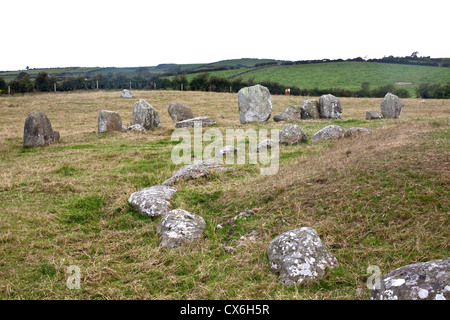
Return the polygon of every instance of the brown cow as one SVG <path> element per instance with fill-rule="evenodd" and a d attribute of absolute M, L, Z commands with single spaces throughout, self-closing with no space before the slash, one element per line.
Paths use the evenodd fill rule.
<path fill-rule="evenodd" d="M 290 89 L 288 88 L 286 89 L 285 90 L 285 95 L 290 95 Z"/>

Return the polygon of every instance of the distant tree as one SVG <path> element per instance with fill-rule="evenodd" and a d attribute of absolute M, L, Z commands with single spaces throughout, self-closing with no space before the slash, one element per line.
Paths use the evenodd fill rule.
<path fill-rule="evenodd" d="M 200 73 L 191 80 L 190 85 L 190 90 L 195 91 L 207 91 L 209 87 L 209 75 L 206 73 Z"/>
<path fill-rule="evenodd" d="M 7 85 L 5 81 L 1 76 L 0 78 L 0 93 L 2 93 L 6 91 L 7 87 Z"/>
<path fill-rule="evenodd" d="M 35 79 L 34 86 L 37 91 L 46 92 L 52 91 L 55 81 L 56 83 L 55 78 L 49 76 L 48 73 L 44 72 L 40 72 L 36 77 Z"/>
<path fill-rule="evenodd" d="M 418 58 L 418 56 L 419 52 L 417 51 L 416 51 L 411 54 L 411 58 Z"/>

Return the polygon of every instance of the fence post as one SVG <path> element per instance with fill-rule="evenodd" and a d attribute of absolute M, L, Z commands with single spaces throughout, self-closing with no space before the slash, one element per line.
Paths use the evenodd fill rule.
<path fill-rule="evenodd" d="M 56 92 L 56 81 L 54 84 L 54 92 Z"/>
<path fill-rule="evenodd" d="M 8 86 L 8 95 L 12 94 L 11 93 L 11 89 L 9 85 Z"/>

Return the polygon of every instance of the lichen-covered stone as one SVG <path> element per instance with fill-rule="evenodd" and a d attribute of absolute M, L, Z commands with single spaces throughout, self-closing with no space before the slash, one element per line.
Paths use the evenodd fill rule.
<path fill-rule="evenodd" d="M 279 142 L 280 144 L 289 145 L 297 144 L 303 141 L 307 141 L 308 140 L 307 136 L 299 126 L 295 124 L 288 124 L 280 131 L 279 136 Z"/>
<path fill-rule="evenodd" d="M 124 89 L 121 94 L 121 97 L 128 98 L 132 98 L 132 94 L 129 90 L 125 89 Z"/>
<path fill-rule="evenodd" d="M 157 111 L 148 103 L 145 100 L 141 99 L 135 103 L 132 116 L 132 124 L 134 125 L 138 124 L 147 129 L 152 129 L 156 128 L 161 127 L 161 122 Z"/>
<path fill-rule="evenodd" d="M 319 108 L 320 118 L 341 118 L 341 115 L 343 111 L 340 100 L 336 97 L 330 94 L 326 94 L 328 95 L 322 95 L 319 99 Z"/>
<path fill-rule="evenodd" d="M 228 145 L 216 151 L 216 157 L 219 157 L 228 154 L 234 154 L 238 152 L 240 150 L 234 146 Z"/>
<path fill-rule="evenodd" d="M 189 106 L 179 103 L 170 103 L 169 107 L 168 108 L 168 112 L 174 123 L 181 121 L 190 119 L 194 118 L 193 112 L 192 111 Z"/>
<path fill-rule="evenodd" d="M 60 141 L 60 137 L 59 132 L 53 130 L 50 121 L 47 116 L 43 112 L 37 111 L 31 111 L 27 116 L 24 126 L 23 147 L 32 147 L 46 145 L 55 143 Z"/>
<path fill-rule="evenodd" d="M 379 283 L 375 283 L 371 293 L 370 300 L 450 300 L 450 258 L 443 259 L 408 265 L 397 269 L 389 273 L 382 278 Z"/>
<path fill-rule="evenodd" d="M 383 114 L 382 116 L 381 112 L 374 110 L 376 111 L 367 111 L 366 114 L 366 120 L 381 119 L 383 118 Z"/>
<path fill-rule="evenodd" d="M 189 164 L 182 167 L 178 170 L 177 170 L 173 176 L 166 180 L 162 183 L 163 185 L 170 186 L 178 182 L 183 181 L 194 179 L 198 179 L 199 178 L 208 176 L 210 173 L 210 171 L 202 167 L 195 165 Z"/>
<path fill-rule="evenodd" d="M 354 137 L 362 135 L 371 133 L 373 131 L 371 130 L 366 128 L 358 127 L 353 127 L 348 129 L 347 129 L 344 134 L 344 137 Z"/>
<path fill-rule="evenodd" d="M 175 125 L 176 128 L 193 128 L 197 125 L 206 126 L 216 125 L 216 121 L 213 118 L 209 117 L 196 117 L 194 118 L 185 120 L 177 122 Z"/>
<path fill-rule="evenodd" d="M 312 141 L 323 140 L 335 139 L 339 139 L 344 137 L 345 130 L 341 127 L 337 125 L 330 125 L 321 129 L 317 132 L 315 133 L 311 139 Z"/>
<path fill-rule="evenodd" d="M 304 100 L 301 106 L 301 118 L 304 119 L 318 119 L 320 118 L 319 105 L 316 99 L 308 99 L 308 100 Z"/>
<path fill-rule="evenodd" d="M 275 122 L 284 121 L 290 121 L 301 120 L 301 108 L 295 105 L 288 108 L 281 113 L 274 116 L 273 118 Z"/>
<path fill-rule="evenodd" d="M 268 249 L 268 255 L 270 266 L 270 270 L 280 275 L 280 281 L 287 286 L 292 286 L 300 284 L 306 284 L 321 279 L 325 274 L 326 268 L 333 268 L 339 265 L 337 260 L 323 243 L 314 229 L 308 227 L 304 227 L 299 229 L 288 231 L 280 235 L 273 240 Z"/>
<path fill-rule="evenodd" d="M 238 95 L 239 116 L 241 124 L 252 122 L 262 122 L 266 121 L 270 118 L 272 110 L 272 103 L 270 94 L 269 90 L 265 87 L 258 84 L 258 85 L 243 88 L 239 90 Z"/>
<path fill-rule="evenodd" d="M 166 215 L 171 209 L 171 205 L 169 201 L 177 190 L 176 188 L 169 186 L 153 186 L 136 192 L 131 195 L 128 200 L 129 204 L 139 212 L 142 214 L 147 215 L 152 217 Z"/>
<path fill-rule="evenodd" d="M 157 231 L 161 236 L 161 246 L 169 248 L 177 248 L 187 241 L 193 241 L 201 237 L 206 226 L 206 224 L 203 218 L 199 216 L 182 209 L 176 209 L 171 211 L 161 219 L 157 227 Z"/>
<path fill-rule="evenodd" d="M 387 93 L 381 102 L 380 109 L 381 107 L 381 114 L 382 114 L 384 118 L 400 118 L 404 105 L 401 99 L 399 98 L 395 95 L 391 93 Z"/>
<path fill-rule="evenodd" d="M 123 131 L 122 122 L 121 116 L 117 112 L 105 110 L 101 110 L 99 113 L 98 122 L 98 133 L 101 133 L 113 131 Z"/>

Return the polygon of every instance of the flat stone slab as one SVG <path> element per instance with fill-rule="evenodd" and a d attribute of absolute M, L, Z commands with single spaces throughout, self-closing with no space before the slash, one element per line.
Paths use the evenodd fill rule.
<path fill-rule="evenodd" d="M 171 209 L 171 204 L 168 200 L 172 199 L 173 196 L 177 189 L 173 187 L 169 186 L 151 186 L 153 187 L 146 188 L 136 192 L 131 195 L 128 200 L 129 204 L 139 212 L 142 214 L 147 215 L 152 217 L 166 215 Z"/>
<path fill-rule="evenodd" d="M 195 118 L 189 119 L 177 122 L 175 125 L 176 128 L 194 128 L 197 122 L 199 124 L 201 123 L 202 126 L 209 126 L 214 125 L 217 123 L 216 122 L 213 118 L 209 117 L 197 117 Z"/>
<path fill-rule="evenodd" d="M 354 127 L 347 129 L 344 134 L 344 137 L 354 137 L 371 133 L 373 131 L 371 130 L 366 128 L 358 127 Z"/>
<path fill-rule="evenodd" d="M 337 125 L 330 125 L 321 129 L 317 132 L 315 133 L 311 139 L 313 141 L 321 140 L 340 139 L 344 137 L 345 131 L 343 128 Z"/>

